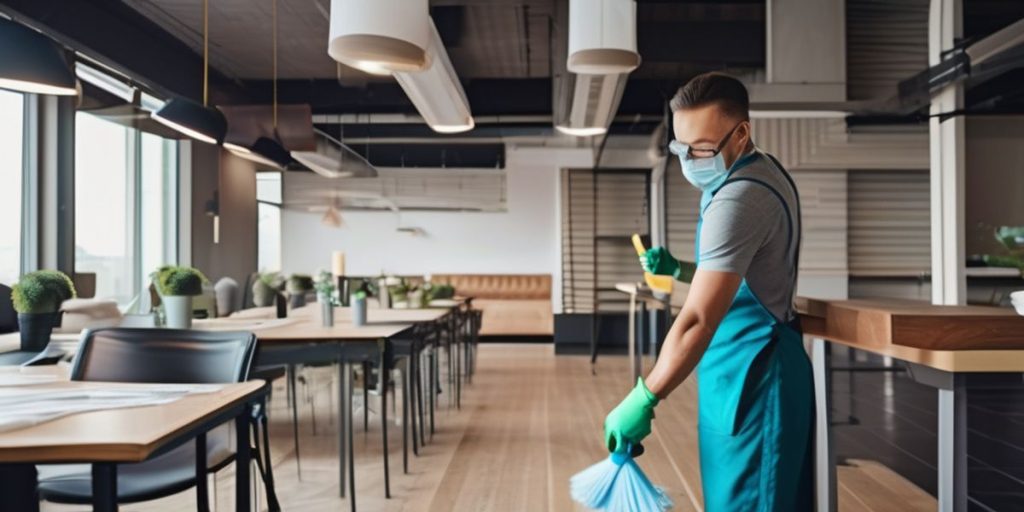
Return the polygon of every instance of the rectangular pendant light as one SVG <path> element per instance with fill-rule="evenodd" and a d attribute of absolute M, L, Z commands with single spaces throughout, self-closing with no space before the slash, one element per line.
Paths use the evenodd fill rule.
<path fill-rule="evenodd" d="M 394 76 L 427 124 L 435 131 L 441 133 L 458 133 L 473 129 L 475 125 L 466 95 L 450 61 L 440 36 L 431 19 L 430 24 L 431 39 L 428 49 L 428 67 L 422 71 L 414 72 L 395 72 Z"/>

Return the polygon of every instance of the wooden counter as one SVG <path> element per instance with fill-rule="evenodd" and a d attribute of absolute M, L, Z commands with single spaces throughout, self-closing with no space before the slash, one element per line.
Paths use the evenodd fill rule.
<path fill-rule="evenodd" d="M 855 300 L 827 300 L 799 298 L 797 304 L 805 334 L 882 355 L 952 372 L 1024 372 L 1024 318 L 1005 308 L 970 306 L 936 306 L 921 302 L 891 299 Z"/>

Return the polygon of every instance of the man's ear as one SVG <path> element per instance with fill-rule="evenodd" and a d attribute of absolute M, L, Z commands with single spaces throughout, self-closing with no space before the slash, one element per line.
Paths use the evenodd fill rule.
<path fill-rule="evenodd" d="M 742 122 L 740 126 L 737 129 L 738 140 L 741 144 L 741 150 L 745 148 L 751 141 L 751 124 L 749 120 Z"/>

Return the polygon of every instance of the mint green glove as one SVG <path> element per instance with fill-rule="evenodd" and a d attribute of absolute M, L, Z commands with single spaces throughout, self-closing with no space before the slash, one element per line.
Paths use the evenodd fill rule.
<path fill-rule="evenodd" d="M 605 420 L 605 443 L 610 452 L 624 451 L 629 446 L 637 447 L 640 443 L 651 431 L 651 422 L 654 416 L 653 411 L 658 402 L 658 398 L 647 388 L 642 378 L 638 378 L 637 384 L 621 403 L 610 412 Z"/>
<path fill-rule="evenodd" d="M 665 247 L 657 246 L 649 249 L 644 254 L 639 257 L 643 269 L 647 272 L 658 275 L 670 275 L 677 280 L 682 282 L 691 283 L 696 269 L 696 264 L 689 262 L 680 261 L 673 257 Z"/>

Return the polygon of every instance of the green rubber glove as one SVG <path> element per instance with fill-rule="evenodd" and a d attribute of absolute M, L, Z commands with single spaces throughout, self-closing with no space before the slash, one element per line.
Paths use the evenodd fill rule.
<path fill-rule="evenodd" d="M 670 275 L 677 280 L 682 282 L 691 283 L 697 266 L 694 263 L 676 260 L 666 248 L 659 246 L 648 249 L 644 254 L 639 257 L 643 269 L 647 272 L 658 275 Z"/>
<path fill-rule="evenodd" d="M 651 431 L 651 422 L 654 416 L 653 411 L 658 402 L 658 398 L 647 388 L 642 378 L 638 378 L 637 384 L 621 403 L 610 412 L 606 418 L 604 425 L 606 446 L 610 452 L 625 451 L 627 446 L 638 447 L 641 442 Z"/>

